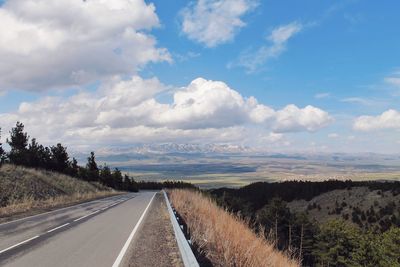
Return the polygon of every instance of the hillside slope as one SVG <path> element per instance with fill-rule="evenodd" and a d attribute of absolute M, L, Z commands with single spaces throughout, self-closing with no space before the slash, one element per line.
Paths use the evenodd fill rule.
<path fill-rule="evenodd" d="M 322 223 L 335 219 L 341 218 L 349 222 L 364 228 L 369 229 L 376 226 L 382 228 L 385 232 L 391 225 L 400 223 L 400 194 L 390 191 L 372 190 L 364 186 L 362 187 L 354 187 L 347 189 L 333 190 L 319 195 L 308 201 L 304 200 L 296 200 L 288 203 L 288 207 L 295 212 L 306 212 L 310 218 Z"/>
<path fill-rule="evenodd" d="M 44 209 L 61 206 L 109 195 L 117 194 L 117 192 L 109 188 L 97 183 L 91 183 L 84 181 L 65 175 L 49 171 L 33 169 L 7 164 L 0 167 L 0 218 L 9 216 L 28 211 Z"/>
<path fill-rule="evenodd" d="M 299 266 L 299 263 L 283 253 L 275 249 L 275 246 L 264 238 L 256 235 L 249 227 L 245 221 L 233 215 L 219 207 L 210 199 L 198 192 L 190 190 L 175 189 L 169 192 L 170 197 L 172 204 L 178 213 L 183 219 L 189 229 L 190 237 L 198 251 L 205 256 L 211 265 L 204 264 L 204 266 L 229 266 L 264 267 L 268 266 L 283 267 Z"/>

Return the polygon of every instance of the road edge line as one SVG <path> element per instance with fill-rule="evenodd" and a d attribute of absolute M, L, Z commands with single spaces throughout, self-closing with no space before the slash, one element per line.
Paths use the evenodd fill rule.
<path fill-rule="evenodd" d="M 169 213 L 171 222 L 174 230 L 176 241 L 177 241 L 181 256 L 185 267 L 199 267 L 199 263 L 198 263 L 196 258 L 185 236 L 180 227 L 172 209 L 170 202 L 166 193 L 164 189 L 163 191 L 164 195 Z"/>
<path fill-rule="evenodd" d="M 151 199 L 146 208 L 139 219 L 129 236 L 127 240 L 121 250 L 112 267 L 118 267 L 121 263 L 124 256 L 134 236 L 141 223 L 145 216 L 154 198 L 157 193 L 154 193 Z"/>

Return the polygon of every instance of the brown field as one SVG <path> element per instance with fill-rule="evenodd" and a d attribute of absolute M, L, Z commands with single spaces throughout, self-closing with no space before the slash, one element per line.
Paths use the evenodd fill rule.
<path fill-rule="evenodd" d="M 300 265 L 298 261 L 283 253 L 275 249 L 273 243 L 268 241 L 264 238 L 255 234 L 244 220 L 220 208 L 210 199 L 198 192 L 187 190 L 173 190 L 169 192 L 171 201 L 174 207 L 187 224 L 192 240 L 215 266 L 257 267 L 262 266 L 287 267 Z"/>

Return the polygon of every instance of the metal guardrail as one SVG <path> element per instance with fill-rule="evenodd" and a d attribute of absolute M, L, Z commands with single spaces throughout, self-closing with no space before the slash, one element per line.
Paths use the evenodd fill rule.
<path fill-rule="evenodd" d="M 174 230 L 178 245 L 182 258 L 185 267 L 199 267 L 199 263 L 198 263 L 188 242 L 185 237 L 172 209 L 170 202 L 167 195 L 165 191 L 163 190 L 164 195 L 167 205 L 168 210 L 170 215 L 171 222 Z"/>

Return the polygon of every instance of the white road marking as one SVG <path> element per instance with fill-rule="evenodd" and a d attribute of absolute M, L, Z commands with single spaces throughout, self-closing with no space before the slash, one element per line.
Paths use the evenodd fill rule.
<path fill-rule="evenodd" d="M 21 242 L 5 249 L 1 250 L 0 253 L 1 254 L 16 247 L 26 243 L 39 237 L 39 235 L 35 236 L 31 238 Z"/>
<path fill-rule="evenodd" d="M 20 221 L 30 219 L 44 215 L 53 213 L 68 209 L 74 208 L 85 205 L 91 203 L 93 203 L 101 201 L 105 201 L 115 198 L 122 197 L 118 195 L 114 195 L 114 196 L 107 197 L 102 199 L 98 199 L 87 202 L 80 203 L 75 205 L 62 208 L 46 212 L 37 214 L 30 216 L 18 219 L 15 220 L 2 223 L 0 225 L 1 226 Z M 129 197 L 128 199 L 130 199 Z"/>
<path fill-rule="evenodd" d="M 145 215 L 153 200 L 156 193 L 154 193 L 151 199 L 146 208 L 139 219 L 132 231 L 130 235 L 124 245 L 119 254 L 112 267 L 119 267 L 126 252 L 133 238 Z"/>
<path fill-rule="evenodd" d="M 74 220 L 74 222 L 76 222 L 88 217 L 94 214 L 99 212 L 101 210 L 97 210 L 93 212 L 79 218 Z"/>
<path fill-rule="evenodd" d="M 41 215 L 48 214 L 67 209 L 72 209 L 70 208 L 76 207 L 89 203 L 93 203 L 100 200 L 94 200 L 93 201 L 82 203 L 72 206 L 59 209 L 31 216 L 8 222 L 7 222 L 0 224 L 0 226 L 24 220 L 29 219 L 40 216 Z M 118 201 L 117 202 L 98 210 L 74 220 L 74 222 L 76 222 L 97 213 L 103 210 L 105 210 L 111 207 L 121 203 L 127 200 L 134 198 L 135 197 L 133 197 Z M 41 236 L 37 235 L 33 237 L 18 243 L 14 245 L 0 251 L 0 255 L 1 254 L 33 240 Z M 145 214 L 153 199 L 155 195 L 156 194 L 154 194 L 150 202 L 146 208 L 134 229 L 131 234 L 130 239 L 127 240 L 129 246 L 130 241 L 132 238 Z M 54 228 L 47 231 L 47 233 L 50 233 L 66 226 L 70 224 L 71 223 L 66 223 L 64 224 Z M 128 246 L 125 244 L 120 254 L 122 253 L 121 259 L 127 248 Z M 112 198 L 117 197 L 112 195 L 111 199 Z M 105 200 L 109 198 L 102 199 L 101 200 Z M 116 264 L 114 263 L 113 267 Z M 125 247 L 125 251 L 124 250 Z"/>
<path fill-rule="evenodd" d="M 47 233 L 50 233 L 54 231 L 64 227 L 70 224 L 71 223 L 66 223 L 62 225 L 47 231 Z"/>

